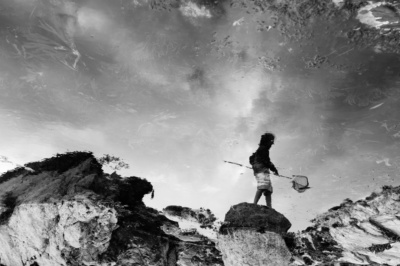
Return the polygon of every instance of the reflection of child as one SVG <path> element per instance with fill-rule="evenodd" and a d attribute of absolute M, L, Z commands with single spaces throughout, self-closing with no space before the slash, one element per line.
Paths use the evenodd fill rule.
<path fill-rule="evenodd" d="M 257 150 L 250 159 L 256 180 L 257 180 L 257 189 L 256 194 L 254 200 L 254 204 L 257 204 L 262 194 L 264 194 L 266 198 L 266 203 L 268 207 L 272 208 L 272 204 L 271 195 L 273 191 L 272 185 L 270 177 L 270 169 L 275 175 L 279 175 L 278 171 L 274 165 L 271 161 L 269 155 L 269 150 L 274 143 L 275 137 L 272 133 L 265 133 L 261 138 L 259 146 Z"/>

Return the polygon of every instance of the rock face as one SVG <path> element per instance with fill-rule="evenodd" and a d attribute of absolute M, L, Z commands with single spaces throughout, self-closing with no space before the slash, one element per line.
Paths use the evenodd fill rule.
<path fill-rule="evenodd" d="M 142 201 L 143 196 L 152 191 L 152 186 L 147 180 L 132 176 L 123 178 L 117 174 L 104 174 L 99 163 L 90 152 L 72 152 L 26 165 L 0 176 L 0 266 L 52 265 L 94 265 L 111 266 L 115 265 L 178 266 L 191 266 L 294 265 L 352 265 L 400 265 L 400 187 L 384 187 L 380 193 L 374 193 L 365 199 L 354 202 L 348 200 L 313 219 L 314 225 L 299 233 L 287 233 L 291 225 L 283 215 L 264 206 L 242 203 L 231 207 L 226 215 L 224 223 L 219 229 L 210 210 L 194 210 L 185 207 L 171 206 L 164 209 L 164 214 L 145 206 Z"/>
<path fill-rule="evenodd" d="M 179 252 L 179 266 L 204 265 L 211 265 L 218 266 L 223 265 L 222 256 L 220 252 L 216 247 L 217 236 L 216 238 L 216 229 L 218 226 L 215 216 L 210 210 L 201 208 L 197 210 L 179 206 L 168 206 L 163 211 L 166 217 L 179 223 L 179 228 L 165 228 L 165 232 L 178 238 L 186 243 L 186 248 Z"/>
<path fill-rule="evenodd" d="M 193 265 L 222 265 L 221 254 L 215 248 L 215 244 L 203 236 L 195 241 L 188 239 L 175 237 L 183 234 L 177 223 L 168 219 L 157 211 L 146 207 L 142 201 L 143 196 L 152 191 L 152 186 L 147 180 L 136 177 L 123 178 L 116 174 L 109 175 L 102 172 L 101 166 L 90 152 L 74 152 L 53 157 L 40 162 L 31 163 L 22 168 L 15 169 L 0 176 L 0 196 L 1 200 L 0 217 L 0 265 L 14 266 L 31 265 L 49 266 L 60 265 L 144 265 L 152 266 Z"/>
<path fill-rule="evenodd" d="M 176 206 L 167 206 L 163 211 L 166 217 L 170 219 L 179 223 L 179 227 L 187 232 L 195 232 L 212 240 L 216 243 L 217 237 L 217 233 L 219 229 L 220 225 L 217 221 L 215 215 L 208 209 L 201 208 L 196 210 L 191 209 L 186 207 Z"/>
<path fill-rule="evenodd" d="M 225 217 L 224 224 L 221 226 L 218 238 L 218 245 L 223 255 L 224 265 L 231 266 L 250 265 L 254 266 L 283 265 L 290 265 L 291 254 L 288 249 L 282 236 L 291 226 L 290 222 L 281 214 L 272 209 L 263 206 L 246 203 L 241 203 L 231 207 Z"/>
<path fill-rule="evenodd" d="M 384 187 L 380 193 L 374 193 L 365 199 L 354 202 L 347 200 L 339 206 L 331 208 L 329 211 L 319 216 L 313 220 L 315 225 L 296 235 L 292 240 L 292 245 L 289 246 L 294 255 L 303 259 L 304 264 L 309 265 L 313 264 L 318 265 L 322 265 L 333 261 L 351 263 L 362 265 L 400 265 L 400 187 Z"/>

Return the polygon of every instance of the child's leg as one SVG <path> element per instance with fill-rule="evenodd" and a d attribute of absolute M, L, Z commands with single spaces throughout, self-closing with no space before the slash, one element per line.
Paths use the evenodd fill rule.
<path fill-rule="evenodd" d="M 262 194 L 262 190 L 257 189 L 254 200 L 254 204 L 257 204 Z"/>
<path fill-rule="evenodd" d="M 272 208 L 272 199 L 271 194 L 273 193 L 268 190 L 265 190 L 264 193 L 266 200 L 266 205 L 271 208 Z"/>

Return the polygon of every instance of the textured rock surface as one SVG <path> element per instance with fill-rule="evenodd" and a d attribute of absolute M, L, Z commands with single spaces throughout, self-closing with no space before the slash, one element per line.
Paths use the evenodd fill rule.
<path fill-rule="evenodd" d="M 165 233 L 172 235 L 185 242 L 185 248 L 179 250 L 178 255 L 179 259 L 177 265 L 183 266 L 200 265 L 223 265 L 222 256 L 221 252 L 216 247 L 217 233 L 218 224 L 216 224 L 216 219 L 214 215 L 210 210 L 201 208 L 196 210 L 180 206 L 168 206 L 163 211 L 163 212 L 167 218 L 177 222 L 180 227 L 164 226 L 163 229 Z"/>
<path fill-rule="evenodd" d="M 227 213 L 225 217 L 224 224 L 220 229 L 221 233 L 227 232 L 228 230 L 238 228 L 252 228 L 256 230 L 274 232 L 280 234 L 285 233 L 291 228 L 291 224 L 287 218 L 280 213 L 276 211 L 265 206 L 252 204 L 248 203 L 241 203 L 231 207 Z"/>
<path fill-rule="evenodd" d="M 225 235 L 221 234 L 219 237 L 219 248 L 223 254 L 223 261 L 226 266 L 257 265 L 261 266 L 276 265 L 288 265 L 291 259 L 291 255 L 281 235 L 271 232 L 266 232 L 262 233 L 249 229 L 237 229 Z"/>
<path fill-rule="evenodd" d="M 123 178 L 116 174 L 109 175 L 102 172 L 100 165 L 91 153 L 73 152 L 26 165 L 34 170 L 19 169 L 0 176 L 0 197 L 2 201 L 0 217 L 0 265 L 14 266 L 25 265 L 138 265 L 158 266 L 222 265 L 221 255 L 213 243 L 203 236 L 198 235 L 195 242 L 180 229 L 177 223 L 168 219 L 157 211 L 146 207 L 142 201 L 143 196 L 153 190 L 151 184 L 145 180 L 137 177 Z"/>
<path fill-rule="evenodd" d="M 201 208 L 194 210 L 186 207 L 176 206 L 167 206 L 163 211 L 164 215 L 169 219 L 178 222 L 180 228 L 188 233 L 193 236 L 197 233 L 201 236 L 204 236 L 215 242 L 217 238 L 217 233 L 220 226 L 220 222 L 216 218 L 214 214 L 208 209 Z M 183 237 L 182 234 L 178 237 Z"/>
<path fill-rule="evenodd" d="M 114 209 L 99 205 L 88 199 L 71 198 L 71 200 L 62 203 L 24 204 L 20 205 L 16 208 L 7 225 L 0 228 L 0 254 L 1 262 L 6 265 L 19 265 L 23 262 L 32 262 L 36 261 L 39 265 L 54 265 L 56 263 L 61 265 L 71 261 L 72 257 L 84 263 L 89 264 L 95 262 L 100 254 L 106 250 L 110 241 L 112 232 L 117 226 L 117 222 L 116 213 Z"/>
<path fill-rule="evenodd" d="M 104 174 L 97 160 L 89 153 L 68 153 L 41 162 L 28 164 L 28 168 L 17 169 L 0 176 L 0 265 L 14 266 L 31 265 L 103 265 L 192 266 L 243 265 L 340 265 L 337 263 L 350 263 L 360 265 L 400 265 L 400 187 L 384 187 L 380 193 L 374 193 L 365 199 L 353 202 L 349 199 L 313 220 L 315 225 L 299 233 L 286 233 L 291 224 L 283 215 L 264 206 L 244 203 L 233 206 L 226 215 L 225 222 L 220 229 L 217 241 L 204 235 L 198 228 L 215 230 L 211 223 L 215 219 L 209 210 L 194 210 L 178 206 L 167 207 L 164 215 L 143 205 L 142 197 L 153 190 L 151 184 L 144 179 L 136 177 L 123 178 L 116 174 Z M 193 227 L 180 228 L 179 224 L 186 221 Z M 168 219 L 166 215 L 175 220 Z"/>
<path fill-rule="evenodd" d="M 381 193 L 374 193 L 364 200 L 360 200 L 354 203 L 350 201 L 346 201 L 339 206 L 332 208 L 327 212 L 314 219 L 315 226 L 311 227 L 297 235 L 292 246 L 290 248 L 295 256 L 310 264 L 319 265 L 336 261 L 365 265 L 400 265 L 400 225 L 399 221 L 400 207 L 400 187 L 393 188 L 389 187 L 384 187 Z"/>
<path fill-rule="evenodd" d="M 256 266 L 279 265 L 289 265 L 291 254 L 288 249 L 282 236 L 291 226 L 290 222 L 281 214 L 272 209 L 263 206 L 246 203 L 241 203 L 231 207 L 225 217 L 224 223 L 220 229 L 220 233 L 218 237 L 218 245 L 223 255 L 223 260 L 225 265 L 229 266 L 252 265 Z"/>
<path fill-rule="evenodd" d="M 80 158 L 77 165 L 68 165 L 69 169 L 62 173 L 55 171 L 37 171 L 33 173 L 27 171 L 1 184 L 0 196 L 4 196 L 7 192 L 12 193 L 18 203 L 12 211 L 12 215 L 7 219 L 3 219 L 0 229 L 0 260 L 3 265 L 19 265 L 36 263 L 40 265 L 64 265 L 78 261 L 87 264 L 93 264 L 108 247 L 112 232 L 117 226 L 117 213 L 115 209 L 101 202 L 101 196 L 90 190 L 91 185 L 101 169 L 94 159 L 88 156 Z"/>

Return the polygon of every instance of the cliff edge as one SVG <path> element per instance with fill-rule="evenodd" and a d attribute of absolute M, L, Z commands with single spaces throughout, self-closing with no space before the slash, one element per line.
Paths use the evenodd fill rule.
<path fill-rule="evenodd" d="M 102 167 L 93 155 L 87 152 L 73 152 L 57 155 L 39 162 L 30 163 L 6 173 L 0 176 L 0 257 L 0 265 L 12 266 L 35 265 L 45 266 L 64 265 L 146 265 L 150 266 L 177 265 L 223 265 L 220 255 L 213 242 L 204 237 L 194 242 L 177 236 L 184 235 L 177 222 L 172 221 L 153 209 L 146 207 L 142 201 L 143 196 L 151 192 L 153 188 L 147 180 L 134 176 L 124 178 L 114 173 L 110 175 L 103 173 Z"/>

